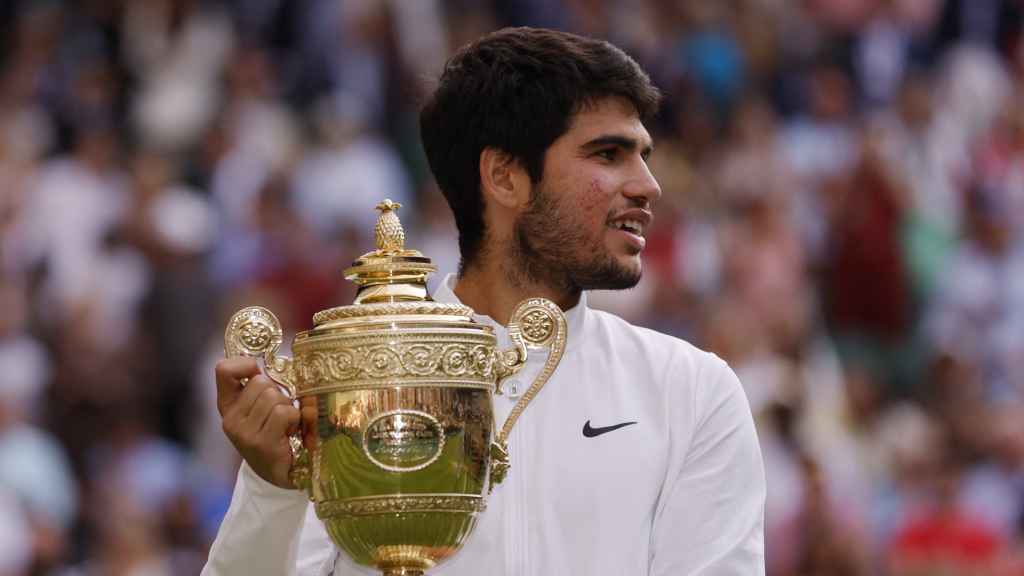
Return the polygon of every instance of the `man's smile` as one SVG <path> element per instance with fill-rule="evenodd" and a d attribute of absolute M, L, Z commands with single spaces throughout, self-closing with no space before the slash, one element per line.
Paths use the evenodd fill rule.
<path fill-rule="evenodd" d="M 645 233 L 653 219 L 653 215 L 649 211 L 641 209 L 630 209 L 609 220 L 608 226 L 618 234 L 622 235 L 623 239 L 636 250 L 642 250 L 646 244 Z"/>

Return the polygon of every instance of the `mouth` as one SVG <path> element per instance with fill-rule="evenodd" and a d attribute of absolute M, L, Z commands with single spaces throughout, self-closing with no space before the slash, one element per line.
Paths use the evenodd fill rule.
<path fill-rule="evenodd" d="M 646 230 L 650 225 L 653 219 L 653 215 L 649 211 L 640 209 L 633 209 L 612 218 L 608 222 L 608 226 L 614 229 L 621 230 L 636 236 L 643 237 Z"/>
<path fill-rule="evenodd" d="M 636 251 L 642 250 L 647 242 L 644 235 L 652 220 L 652 216 L 648 211 L 636 209 L 629 211 L 609 220 L 608 227 L 614 230 L 624 233 L 627 243 Z"/>
<path fill-rule="evenodd" d="M 622 230 L 637 236 L 642 236 L 644 227 L 640 221 L 636 220 L 622 220 L 611 223 L 611 227 L 615 229 Z"/>

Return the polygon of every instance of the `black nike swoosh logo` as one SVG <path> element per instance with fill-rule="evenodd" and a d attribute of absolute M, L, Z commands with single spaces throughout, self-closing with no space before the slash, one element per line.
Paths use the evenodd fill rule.
<path fill-rule="evenodd" d="M 614 425 L 602 427 L 591 427 L 589 419 L 584 425 L 582 432 L 585 437 L 590 438 L 598 436 L 606 433 L 611 432 L 630 425 L 637 424 L 637 421 L 626 422 Z"/>

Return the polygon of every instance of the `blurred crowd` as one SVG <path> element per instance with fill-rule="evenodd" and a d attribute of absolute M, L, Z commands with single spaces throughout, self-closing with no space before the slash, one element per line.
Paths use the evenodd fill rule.
<path fill-rule="evenodd" d="M 630 292 L 593 294 L 592 304 L 711 350 L 728 360 L 741 377 L 755 413 L 768 474 L 767 571 L 773 575 L 1024 575 L 1024 3 L 1019 0 L 212 0 L 10 0 L 0 3 L 0 576 L 197 575 L 229 501 L 239 458 L 220 431 L 212 372 L 228 315 L 245 304 L 265 304 L 280 316 L 289 334 L 309 326 L 313 311 L 352 301 L 340 270 L 372 246 L 373 205 L 386 196 L 400 202 L 410 242 L 450 273 L 459 264 L 452 218 L 426 167 L 417 134 L 417 108 L 452 49 L 507 24 L 552 27 L 610 39 L 637 59 L 666 95 L 663 111 L 649 127 L 657 143 L 650 163 L 664 190 L 649 237 L 644 281 Z"/>

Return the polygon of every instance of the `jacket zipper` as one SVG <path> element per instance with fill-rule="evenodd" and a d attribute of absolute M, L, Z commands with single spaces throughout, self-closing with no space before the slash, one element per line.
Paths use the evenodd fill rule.
<path fill-rule="evenodd" d="M 529 445 L 525 440 L 526 430 L 521 428 L 517 431 L 516 440 L 517 444 L 520 448 L 520 472 L 519 476 L 520 482 L 517 483 L 517 496 L 515 502 L 517 525 L 518 543 L 518 571 L 514 574 L 532 574 L 528 566 L 529 552 L 529 536 L 528 532 L 529 508 L 526 480 L 529 476 L 526 453 L 522 448 Z"/>

